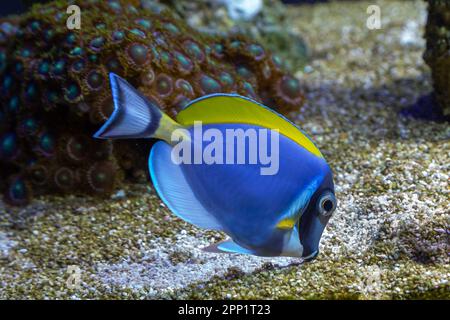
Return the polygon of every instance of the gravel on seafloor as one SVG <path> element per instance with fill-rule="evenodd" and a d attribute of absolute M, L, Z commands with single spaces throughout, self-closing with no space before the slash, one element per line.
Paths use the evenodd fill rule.
<path fill-rule="evenodd" d="M 429 71 L 422 59 L 425 41 L 421 38 L 426 18 L 426 4 L 421 1 L 385 1 L 331 3 L 290 8 L 288 13 L 297 17 L 291 31 L 300 33 L 309 43 L 313 57 L 306 69 L 297 71 L 308 101 L 301 111 L 292 113 L 291 117 L 313 138 L 334 170 L 338 207 L 325 232 L 320 246 L 321 254 L 314 262 L 301 265 L 291 265 L 295 258 L 263 258 L 241 255 L 203 253 L 199 248 L 224 238 L 224 234 L 197 229 L 173 216 L 161 202 L 150 185 L 129 185 L 111 199 L 48 196 L 36 199 L 26 208 L 9 208 L 0 202 L 0 298 L 28 299 L 146 298 L 284 298 L 288 299 L 335 298 L 370 299 L 450 298 L 449 227 L 450 128 L 447 123 L 424 122 L 401 117 L 398 112 L 432 90 Z M 377 4 L 381 7 L 382 27 L 379 31 L 366 28 L 367 6 Z"/>

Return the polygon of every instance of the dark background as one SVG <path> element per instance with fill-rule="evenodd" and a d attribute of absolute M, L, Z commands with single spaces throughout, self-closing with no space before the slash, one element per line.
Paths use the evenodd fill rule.
<path fill-rule="evenodd" d="M 29 7 L 34 3 L 42 3 L 49 2 L 49 0 L 3 0 L 1 4 L 0 5 L 0 17 L 12 14 L 18 14 L 25 11 Z"/>
<path fill-rule="evenodd" d="M 49 2 L 49 0 L 7 0 L 9 1 L 3 0 L 0 6 L 0 17 L 5 16 L 12 14 L 18 14 L 23 12 L 34 3 L 42 3 Z M 299 3 L 309 3 L 324 2 L 328 0 L 282 0 L 282 2 L 290 4 Z"/>

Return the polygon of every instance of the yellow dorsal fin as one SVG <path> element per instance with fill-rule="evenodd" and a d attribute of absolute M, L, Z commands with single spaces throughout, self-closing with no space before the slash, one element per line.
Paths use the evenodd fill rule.
<path fill-rule="evenodd" d="M 280 133 L 294 141 L 312 153 L 319 157 L 323 157 L 319 150 L 307 136 L 302 133 L 300 129 L 284 117 L 272 110 L 250 99 L 234 94 L 213 94 L 195 100 L 188 105 L 185 109 L 178 113 L 176 120 L 182 125 L 189 126 L 194 124 L 194 121 L 201 121 L 205 124 L 218 123 L 242 123 L 256 125 L 271 129 L 277 129 Z"/>

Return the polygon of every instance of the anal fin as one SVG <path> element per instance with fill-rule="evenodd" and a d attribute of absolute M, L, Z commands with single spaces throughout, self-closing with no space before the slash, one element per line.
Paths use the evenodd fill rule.
<path fill-rule="evenodd" d="M 234 253 L 241 254 L 256 255 L 254 254 L 256 253 L 251 250 L 242 247 L 237 244 L 231 239 L 227 239 L 227 240 L 222 241 L 204 248 L 202 249 L 206 252 L 217 253 Z"/>

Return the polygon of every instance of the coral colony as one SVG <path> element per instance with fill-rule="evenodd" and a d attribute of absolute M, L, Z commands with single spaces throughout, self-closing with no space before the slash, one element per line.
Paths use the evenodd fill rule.
<path fill-rule="evenodd" d="M 113 108 L 108 80 L 109 71 L 123 77 L 171 116 L 175 115 L 192 99 L 214 92 L 237 93 L 250 97 L 282 112 L 299 107 L 303 100 L 297 80 L 285 72 L 282 61 L 257 43 L 243 36 L 214 36 L 200 34 L 172 15 L 170 10 L 156 6 L 150 1 L 90 1 L 81 4 L 81 29 L 69 30 L 66 25 L 68 1 L 58 1 L 43 5 L 36 5 L 25 15 L 0 19 L 0 187 L 6 202 L 16 205 L 26 204 L 33 196 L 50 193 L 83 193 L 107 195 L 122 181 L 142 178 L 149 175 L 142 171 L 150 145 L 146 142 L 131 140 L 117 142 L 93 140 L 92 135 L 109 116 Z"/>

